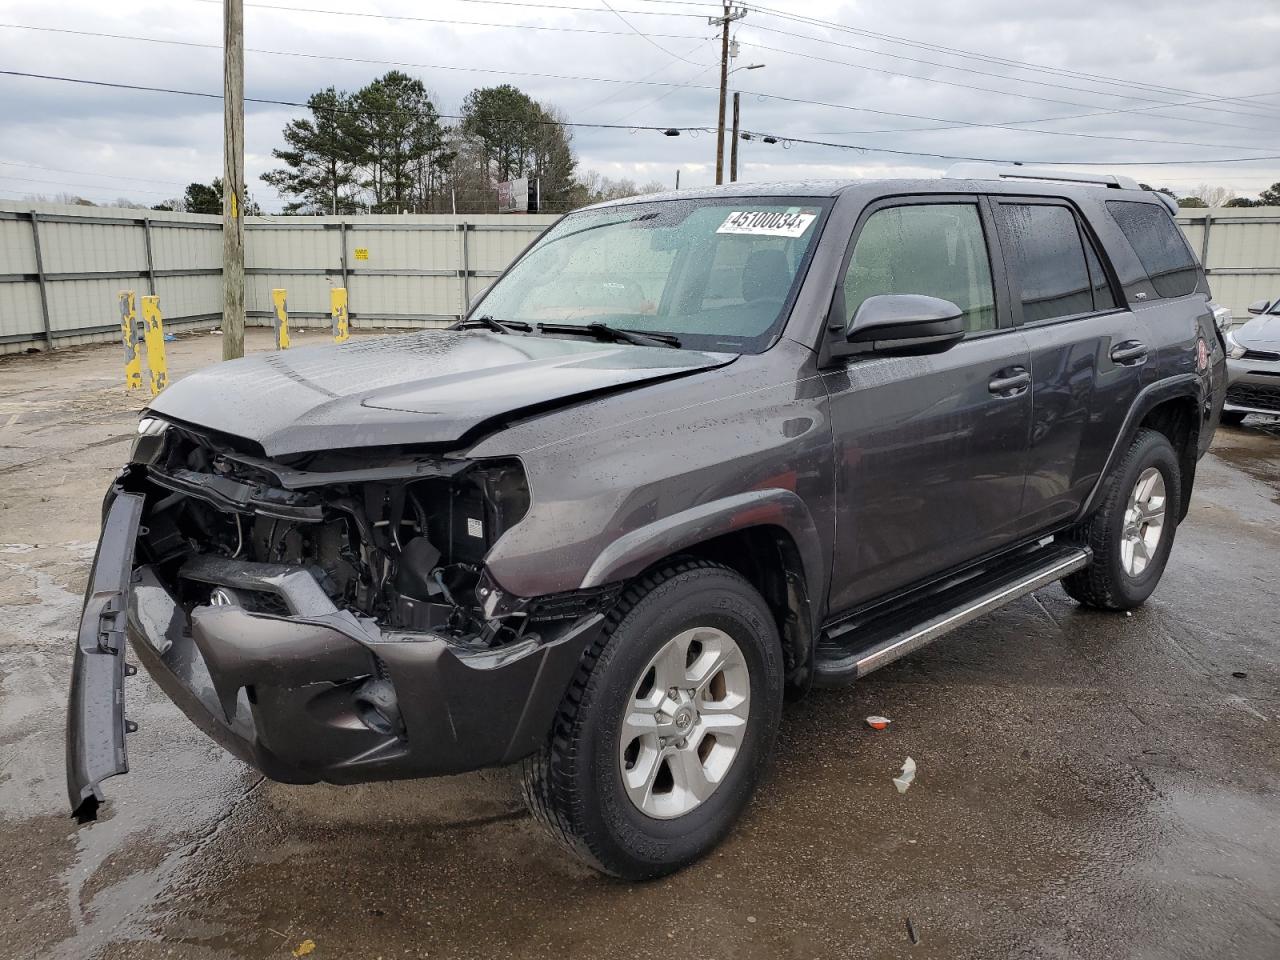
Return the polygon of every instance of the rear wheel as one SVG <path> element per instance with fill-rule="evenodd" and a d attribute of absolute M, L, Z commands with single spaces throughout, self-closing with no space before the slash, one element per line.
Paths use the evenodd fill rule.
<path fill-rule="evenodd" d="M 746 805 L 767 762 L 781 712 L 783 677 L 780 641 L 771 612 L 759 594 L 736 572 L 701 560 L 676 564 L 644 578 L 625 592 L 605 634 L 587 653 L 561 707 L 545 749 L 524 765 L 524 793 L 531 811 L 563 846 L 599 870 L 626 879 L 644 879 L 669 873 L 704 855 L 723 838 Z"/>
<path fill-rule="evenodd" d="M 1141 605 L 1155 589 L 1166 565 L 1173 542 L 1181 498 L 1179 465 L 1173 448 L 1164 434 L 1148 429 L 1141 429 L 1116 469 L 1101 507 L 1079 530 L 1080 539 L 1094 551 L 1090 566 L 1062 580 L 1066 593 L 1083 604 L 1105 610 L 1128 610 Z"/>
<path fill-rule="evenodd" d="M 1220 415 L 1220 424 L 1228 426 L 1239 426 L 1249 414 L 1241 411 L 1229 411 L 1223 410 Z"/>

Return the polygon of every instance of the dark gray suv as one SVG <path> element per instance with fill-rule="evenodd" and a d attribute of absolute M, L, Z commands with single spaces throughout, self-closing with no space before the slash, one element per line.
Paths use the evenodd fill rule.
<path fill-rule="evenodd" d="M 736 186 L 606 204 L 565 216 L 520 257 L 455 329 L 261 355 L 200 371 L 162 392 L 142 419 L 130 461 L 111 488 L 78 640 L 69 708 L 68 776 L 71 807 L 91 818 L 105 778 L 126 771 L 124 685 L 129 650 L 185 713 L 222 746 L 277 781 L 344 783 L 436 775 L 522 761 L 528 806 L 562 844 L 601 870 L 630 879 L 662 875 L 703 855 L 730 830 L 765 769 L 784 700 L 852 681 L 1011 600 L 1059 579 L 1078 602 L 1109 611 L 1137 607 L 1155 590 L 1223 404 L 1226 354 L 1204 275 L 1159 197 L 1121 179 L 1017 170 L 969 170 L 936 180 Z"/>

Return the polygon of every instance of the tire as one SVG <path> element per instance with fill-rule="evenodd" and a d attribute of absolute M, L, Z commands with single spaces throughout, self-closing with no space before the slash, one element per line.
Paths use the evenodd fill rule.
<path fill-rule="evenodd" d="M 1061 581 L 1068 595 L 1084 605 L 1104 610 L 1118 611 L 1134 609 L 1146 601 L 1157 585 L 1165 567 L 1173 544 L 1181 499 L 1181 479 L 1177 456 L 1167 437 L 1155 430 L 1141 429 L 1114 471 L 1103 501 L 1097 511 L 1077 529 L 1078 540 L 1092 549 L 1093 559 L 1089 566 Z M 1153 476 L 1149 471 L 1155 471 L 1164 487 L 1163 511 L 1154 546 L 1145 543 L 1136 552 L 1140 561 L 1145 552 L 1145 563 L 1135 571 L 1133 562 L 1126 563 L 1125 532 L 1131 496 L 1135 495 L 1140 479 Z M 1130 531 L 1150 531 L 1151 523 L 1131 527 Z"/>
<path fill-rule="evenodd" d="M 1248 413 L 1240 411 L 1231 411 L 1223 410 L 1220 415 L 1220 423 L 1225 426 L 1235 427 L 1241 425 Z"/>
<path fill-rule="evenodd" d="M 609 617 L 605 631 L 585 654 L 560 707 L 544 749 L 523 764 L 524 799 L 533 815 L 565 849 L 601 872 L 629 880 L 644 880 L 671 873 L 705 855 L 724 838 L 747 804 L 767 764 L 780 720 L 784 682 L 781 643 L 772 613 L 757 591 L 738 573 L 708 561 L 692 560 L 672 564 L 630 585 Z M 666 790 L 654 777 L 644 802 L 667 802 L 666 812 L 648 813 L 629 795 L 623 776 L 642 777 L 640 757 L 664 756 L 657 766 L 668 762 L 661 750 L 676 750 L 685 740 L 663 746 L 656 734 L 634 739 L 625 751 L 622 741 L 635 727 L 624 723 L 642 715 L 635 698 L 647 690 L 649 697 L 662 697 L 650 669 L 694 628 L 709 643 L 705 652 L 701 640 L 689 641 L 690 656 L 717 649 L 717 633 L 728 637 L 741 655 L 720 673 L 708 673 L 708 689 L 689 702 L 699 705 L 687 743 L 706 747 L 706 725 L 716 721 L 704 699 L 714 697 L 711 687 L 730 689 L 730 680 L 749 695 L 745 701 L 724 695 L 722 703 L 742 712 L 735 750 L 708 794 L 686 813 L 676 813 L 678 784 Z M 730 749 L 711 735 L 706 764 L 726 763 L 718 751 Z M 682 655 L 683 677 L 698 673 L 699 656 L 690 666 Z M 673 712 L 666 730 L 679 719 Z"/>

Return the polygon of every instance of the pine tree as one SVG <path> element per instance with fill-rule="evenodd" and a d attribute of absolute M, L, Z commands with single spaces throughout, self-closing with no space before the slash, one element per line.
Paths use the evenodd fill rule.
<path fill-rule="evenodd" d="M 307 98 L 312 118 L 292 120 L 285 126 L 283 134 L 287 147 L 272 149 L 273 156 L 284 162 L 285 166 L 264 174 L 262 178 L 283 196 L 293 198 L 285 206 L 286 212 L 331 214 L 353 209 L 358 188 L 356 166 L 363 153 L 360 125 L 356 121 L 351 97 L 330 87 Z"/>

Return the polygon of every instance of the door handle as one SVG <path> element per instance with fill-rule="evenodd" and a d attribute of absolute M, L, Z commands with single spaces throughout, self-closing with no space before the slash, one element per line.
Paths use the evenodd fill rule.
<path fill-rule="evenodd" d="M 1136 365 L 1145 362 L 1148 356 L 1148 351 L 1145 344 L 1137 341 L 1130 340 L 1121 343 L 1112 348 L 1110 355 L 1112 361 L 1121 365 Z"/>
<path fill-rule="evenodd" d="M 989 380 L 988 389 L 993 394 L 1006 397 L 1015 396 L 1025 391 L 1031 385 L 1032 379 L 1031 374 L 1022 367 L 1015 367 L 1001 373 Z"/>

